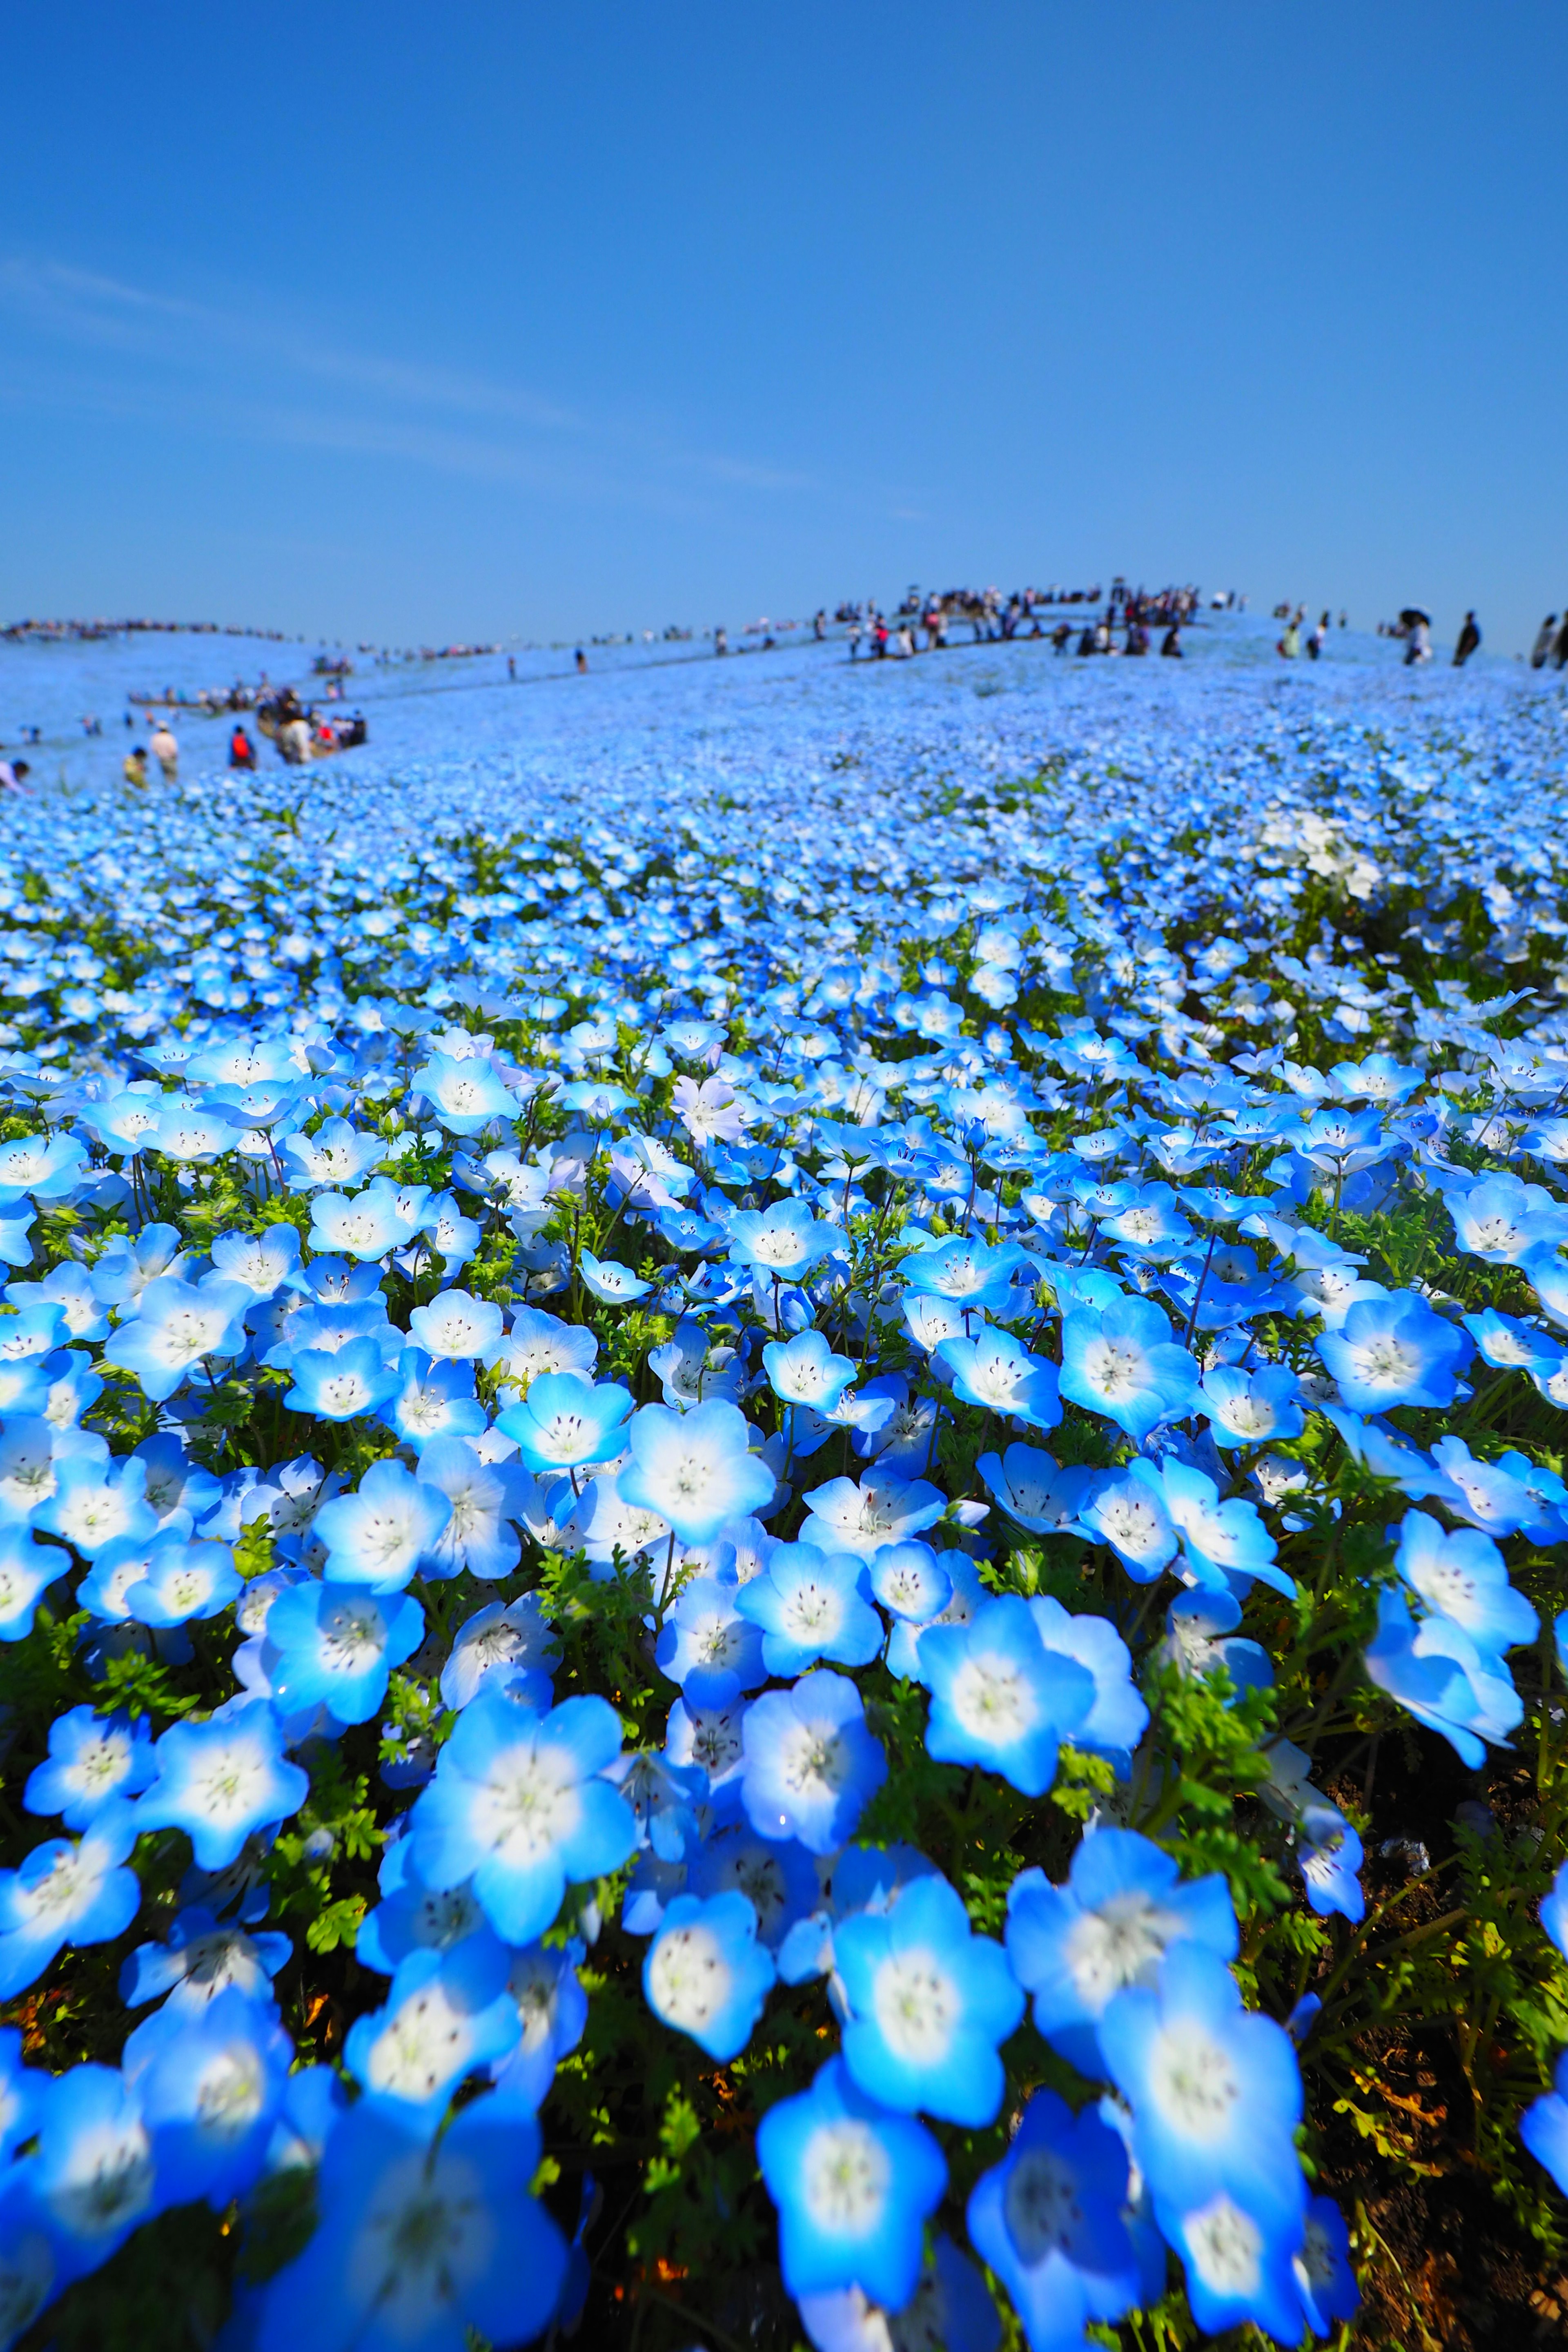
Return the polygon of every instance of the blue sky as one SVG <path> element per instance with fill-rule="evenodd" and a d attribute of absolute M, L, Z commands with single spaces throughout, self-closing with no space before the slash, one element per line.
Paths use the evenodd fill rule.
<path fill-rule="evenodd" d="M 1474 602 L 1493 650 L 1512 653 L 1568 595 L 1565 11 L 1560 5 L 1075 9 L 1046 5 L 889 8 L 485 5 L 114 5 L 10 12 L 0 260 L 0 614 L 145 612 L 403 641 L 745 620 L 921 583 L 1173 577 L 1345 606 L 1363 625 L 1415 598 L 1449 632 Z"/>

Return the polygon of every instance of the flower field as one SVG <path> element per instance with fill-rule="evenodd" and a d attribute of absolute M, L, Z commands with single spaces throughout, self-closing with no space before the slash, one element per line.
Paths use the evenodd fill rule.
<path fill-rule="evenodd" d="M 1526 2343 L 1568 2309 L 1568 721 L 1560 688 L 1503 666 L 1409 678 L 1360 651 L 1282 677 L 1259 637 L 1213 629 L 1184 665 L 1062 662 L 1026 643 L 857 668 L 823 648 L 368 693 L 372 743 L 321 770 L 232 777 L 193 733 L 174 788 L 134 793 L 97 751 L 4 814 L 0 901 L 0 2346 L 428 2352 L 551 2341 L 668 2352 L 994 2352 L 994 2347 Z M 52 650 L 6 649 L 0 686 L 66 710 L 87 690 Z"/>

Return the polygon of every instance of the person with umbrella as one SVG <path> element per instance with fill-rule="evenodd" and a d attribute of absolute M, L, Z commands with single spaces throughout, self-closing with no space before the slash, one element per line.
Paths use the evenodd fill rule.
<path fill-rule="evenodd" d="M 1405 666 L 1409 667 L 1431 660 L 1430 616 L 1418 608 L 1404 608 L 1399 616 L 1400 627 L 1407 641 Z"/>
<path fill-rule="evenodd" d="M 1453 667 L 1462 667 L 1469 657 L 1479 647 L 1481 642 L 1481 634 L 1473 610 L 1468 610 L 1453 655 Z"/>

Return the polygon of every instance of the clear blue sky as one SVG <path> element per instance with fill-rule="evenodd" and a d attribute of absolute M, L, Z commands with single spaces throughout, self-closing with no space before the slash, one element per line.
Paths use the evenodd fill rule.
<path fill-rule="evenodd" d="M 1173 576 L 1348 606 L 1361 623 L 1419 599 L 1447 633 L 1474 602 L 1493 650 L 1512 652 L 1568 594 L 1567 7 L 1551 5 L 1073 7 L 1047 5 L 738 7 L 361 0 L 65 4 L 7 11 L 0 263 L 0 615 L 137 611 L 386 638 L 531 635 L 800 612 L 839 595 L 961 582 Z"/>

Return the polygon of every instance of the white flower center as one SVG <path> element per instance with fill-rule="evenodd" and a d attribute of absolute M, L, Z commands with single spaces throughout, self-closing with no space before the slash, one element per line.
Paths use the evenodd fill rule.
<path fill-rule="evenodd" d="M 788 1730 L 780 1748 L 781 1777 L 786 1789 L 795 1797 L 811 1798 L 837 1795 L 847 1777 L 849 1761 L 846 1746 L 837 1730 L 829 1727 L 801 1724 Z"/>
<path fill-rule="evenodd" d="M 732 1975 L 713 1931 L 699 1923 L 670 1930 L 657 1942 L 649 1962 L 649 1989 L 652 2006 L 665 2022 L 679 2030 L 693 2032 L 704 2025 L 721 2009 L 730 1993 Z"/>
<path fill-rule="evenodd" d="M 1047 2147 L 1031 2147 L 1024 2152 L 1009 2172 L 1004 2193 L 1004 2214 L 1007 2230 L 1026 2268 L 1034 2269 L 1054 2252 L 1067 2252 L 1082 2226 L 1083 2215 L 1076 2175 L 1062 2157 Z"/>
<path fill-rule="evenodd" d="M 1229 2054 L 1198 2022 L 1184 2020 L 1160 2030 L 1152 2052 L 1149 2080 L 1152 2095 L 1163 2117 L 1178 2133 L 1207 2147 L 1224 2139 L 1230 2130 L 1233 2112 L 1241 2097 L 1242 2086 Z"/>
<path fill-rule="evenodd" d="M 196 2090 L 195 2107 L 204 2132 L 216 2138 L 239 2138 L 261 2111 L 264 2085 L 262 2073 L 255 2048 L 241 2042 L 216 2054 L 205 2067 Z"/>
<path fill-rule="evenodd" d="M 407 1999 L 388 2021 L 372 2046 L 366 2070 L 371 2090 L 423 2103 L 463 2070 L 474 2040 L 471 2018 L 452 2007 L 445 1987 L 438 1977 Z"/>
<path fill-rule="evenodd" d="M 998 1748 L 1014 1744 L 1032 1727 L 1039 1709 L 1031 1686 L 1013 1661 L 998 1654 L 972 1655 L 962 1664 L 952 1682 L 949 1703 L 963 1730 Z"/>
<path fill-rule="evenodd" d="M 1107 1400 L 1136 1390 L 1142 1385 L 1142 1351 L 1101 1337 L 1092 1341 L 1085 1351 L 1083 1365 L 1086 1380 Z"/>
<path fill-rule="evenodd" d="M 495 1845 L 514 1864 L 525 1864 L 544 1858 L 575 1826 L 583 1808 L 575 1785 L 556 1779 L 552 1762 L 528 1747 L 503 1752 L 492 1765 L 486 1788 L 484 1811 Z"/>
<path fill-rule="evenodd" d="M 1131 1985 L 1153 1983 L 1159 1960 L 1181 1925 L 1175 1916 L 1158 1907 L 1147 1893 L 1131 1891 L 1112 1896 L 1075 1921 L 1064 1940 L 1066 1960 L 1075 1988 L 1086 2006 L 1098 2015 L 1116 1992 Z"/>
<path fill-rule="evenodd" d="M 1201 2282 L 1215 2294 L 1226 2297 L 1247 2296 L 1256 2293 L 1260 2279 L 1264 2242 L 1262 2232 L 1252 2220 L 1223 2193 L 1209 2205 L 1188 2218 L 1185 2228 L 1187 2255 Z"/>
<path fill-rule="evenodd" d="M 896 2057 L 912 2065 L 939 2064 L 947 2054 L 963 2015 L 963 2004 L 958 1987 L 932 1953 L 919 1949 L 893 1954 L 879 1967 L 872 1987 L 872 2011 L 885 2042 Z"/>
<path fill-rule="evenodd" d="M 881 2218 L 893 2188 L 892 2166 L 886 2147 L 866 2123 L 849 2117 L 820 2125 L 812 2134 L 804 2151 L 802 2176 L 806 2209 L 817 2229 L 837 2237 L 868 2237 Z"/>

